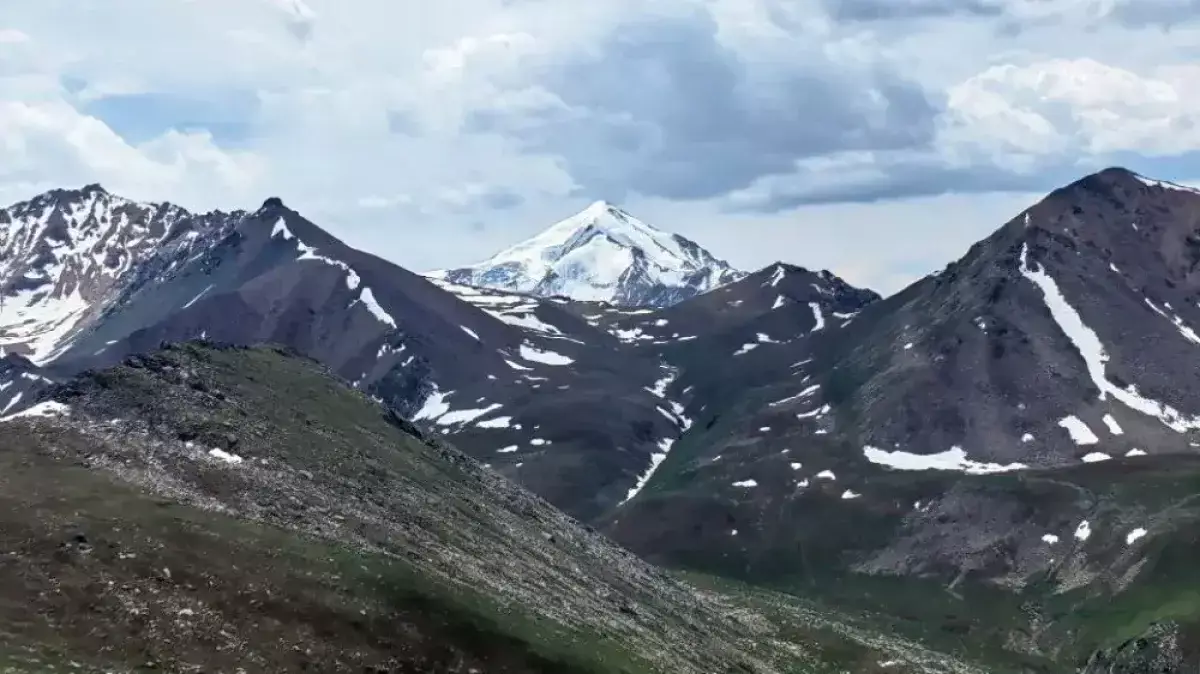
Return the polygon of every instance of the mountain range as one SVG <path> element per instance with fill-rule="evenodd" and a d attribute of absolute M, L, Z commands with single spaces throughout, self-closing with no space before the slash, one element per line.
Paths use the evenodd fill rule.
<path fill-rule="evenodd" d="M 1200 457 L 1200 387 L 1189 363 L 1200 344 L 1200 192 L 1112 167 L 1063 187 L 1021 212 L 949 265 L 888 298 L 847 283 L 832 273 L 777 263 L 753 273 L 738 271 L 689 240 L 662 232 L 603 201 L 478 265 L 420 275 L 348 247 L 274 197 L 254 211 L 194 214 L 172 205 L 129 202 L 98 187 L 53 191 L 0 211 L 0 415 L 29 414 L 63 405 L 90 409 L 88 419 L 140 414 L 151 402 L 95 408 L 107 388 L 94 372 L 127 372 L 167 342 L 274 343 L 320 363 L 351 390 L 396 416 L 406 433 L 444 438 L 476 462 L 515 483 L 653 564 L 783 591 L 844 616 L 886 616 L 887 633 L 999 672 L 1182 672 L 1200 657 L 1200 604 L 1189 589 L 1200 514 L 1194 500 Z M 153 484 L 192 483 L 166 466 Z M 893 671 L 875 662 L 834 671 Z M 155 372 L 183 367 L 170 356 Z M 234 496 L 190 490 L 225 503 Z M 316 464 L 344 460 L 344 448 Z"/>

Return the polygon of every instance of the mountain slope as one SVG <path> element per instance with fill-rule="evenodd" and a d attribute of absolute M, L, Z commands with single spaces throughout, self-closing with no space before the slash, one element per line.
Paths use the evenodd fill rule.
<path fill-rule="evenodd" d="M 895 661 L 901 672 L 983 672 L 885 635 L 869 635 L 827 619 L 806 618 L 783 629 L 760 610 L 803 612 L 778 601 L 701 592 L 649 566 L 443 443 L 426 437 L 392 411 L 348 387 L 313 362 L 270 348 L 242 349 L 192 343 L 133 358 L 118 367 L 91 372 L 56 388 L 22 416 L 0 419 L 0 539 L 6 552 L 0 567 L 0 664 L 7 671 L 312 671 L 645 673 L 841 671 L 853 662 Z"/>
<path fill-rule="evenodd" d="M 723 285 L 744 275 L 685 237 L 657 230 L 615 206 L 598 200 L 581 212 L 554 225 L 532 238 L 498 253 L 490 259 L 468 267 L 430 272 L 428 276 L 457 284 L 531 294 L 544 297 L 559 296 L 582 301 L 601 301 L 623 306 L 663 307 Z"/>
<path fill-rule="evenodd" d="M 451 436 L 464 450 L 581 518 L 592 519 L 618 504 L 663 442 L 678 435 L 678 420 L 662 415 L 664 402 L 653 386 L 666 375 L 657 357 L 630 352 L 618 340 L 565 307 L 564 301 L 481 290 L 430 280 L 345 245 L 273 197 L 253 212 L 193 214 L 173 207 L 138 206 L 93 186 L 82 190 L 52 192 L 8 210 L 40 217 L 48 205 L 83 222 L 117 223 L 104 236 L 119 241 L 142 237 L 154 243 L 92 284 L 71 324 L 38 346 L 40 366 L 16 379 L 0 379 L 0 408 L 20 409 L 39 385 L 158 348 L 159 343 L 204 338 L 239 344 L 281 343 L 321 361 L 357 387 L 443 434 Z M 75 275 L 64 272 L 31 296 L 33 304 L 75 291 Z M 26 246 L 6 260 L 14 271 L 34 266 L 37 249 Z M 72 257 L 58 267 L 93 259 L 95 246 L 81 244 L 65 248 Z M 158 211 L 172 213 L 172 225 L 155 228 L 140 224 Z M 11 230 L 13 241 L 23 241 L 36 223 Z M 23 305 L 16 289 L 6 299 L 8 308 Z M 139 219 L 124 216 L 124 209 L 141 209 Z"/>
<path fill-rule="evenodd" d="M 1200 194 L 1111 168 L 1057 190 L 976 245 L 960 260 L 891 297 L 867 304 L 852 318 L 799 339 L 759 340 L 755 349 L 724 361 L 699 345 L 666 352 L 689 392 L 693 421 L 641 493 L 612 516 L 608 530 L 617 540 L 653 560 L 841 595 L 836 600 L 871 598 L 891 611 L 916 613 L 901 596 L 922 583 L 951 588 L 958 597 L 944 610 L 982 643 L 1051 657 L 1081 667 L 1093 648 L 1114 648 L 1148 628 L 1144 617 L 1166 610 L 1159 593 L 1179 582 L 1174 557 L 1193 540 L 1195 515 L 1189 495 L 1199 443 L 1200 388 L 1184 366 L 1197 355 Z M 1088 626 L 1090 633 L 1066 636 L 1063 606 L 1127 623 Z M 1186 608 L 1180 634 L 1192 638 L 1198 614 Z"/>

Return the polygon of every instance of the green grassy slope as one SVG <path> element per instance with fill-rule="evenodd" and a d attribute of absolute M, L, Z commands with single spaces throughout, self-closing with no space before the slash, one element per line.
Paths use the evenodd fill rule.
<path fill-rule="evenodd" d="M 0 671 L 493 672 L 563 672 L 637 674 L 874 671 L 882 661 L 897 672 L 982 672 L 889 635 L 848 628 L 840 618 L 794 611 L 790 599 L 750 592 L 702 591 L 646 564 L 445 444 L 427 437 L 309 361 L 269 348 L 241 349 L 192 344 L 133 359 L 121 367 L 85 375 L 51 393 L 71 410 L 66 417 L 6 421 L 0 432 Z"/>

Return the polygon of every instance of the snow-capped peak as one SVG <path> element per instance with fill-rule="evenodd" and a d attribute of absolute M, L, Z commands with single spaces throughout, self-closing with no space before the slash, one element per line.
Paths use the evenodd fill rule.
<path fill-rule="evenodd" d="M 502 251 L 484 262 L 463 268 L 430 272 L 429 276 L 461 284 L 548 296 L 563 296 L 578 300 L 611 302 L 615 304 L 643 306 L 666 306 L 745 276 L 688 239 L 659 230 L 606 201 L 595 201 L 580 212 L 555 224 L 533 237 Z"/>
<path fill-rule="evenodd" d="M 100 310 L 114 294 L 117 285 L 136 264 L 161 247 L 168 238 L 184 233 L 177 227 L 191 215 L 174 205 L 137 203 L 109 193 L 94 183 L 77 190 L 54 190 L 0 210 L 0 350 L 23 354 L 36 364 L 44 364 L 60 353 L 86 317 Z"/>

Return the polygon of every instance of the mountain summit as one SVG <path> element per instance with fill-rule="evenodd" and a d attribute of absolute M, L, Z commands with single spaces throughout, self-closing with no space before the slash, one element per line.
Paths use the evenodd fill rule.
<path fill-rule="evenodd" d="M 183 209 L 167 204 L 140 204 L 109 193 L 96 183 L 77 190 L 57 189 L 0 210 L 0 353 L 18 353 L 41 365 L 60 355 L 69 338 L 109 303 L 144 261 L 168 249 L 189 250 L 200 233 Z"/>
<path fill-rule="evenodd" d="M 543 296 L 561 296 L 584 301 L 602 301 L 625 306 L 666 307 L 745 276 L 689 239 L 656 229 L 619 208 L 604 201 L 596 201 L 579 213 L 557 223 L 536 236 L 500 252 L 486 261 L 463 268 L 430 272 L 429 276 L 458 284 L 520 292 Z"/>

